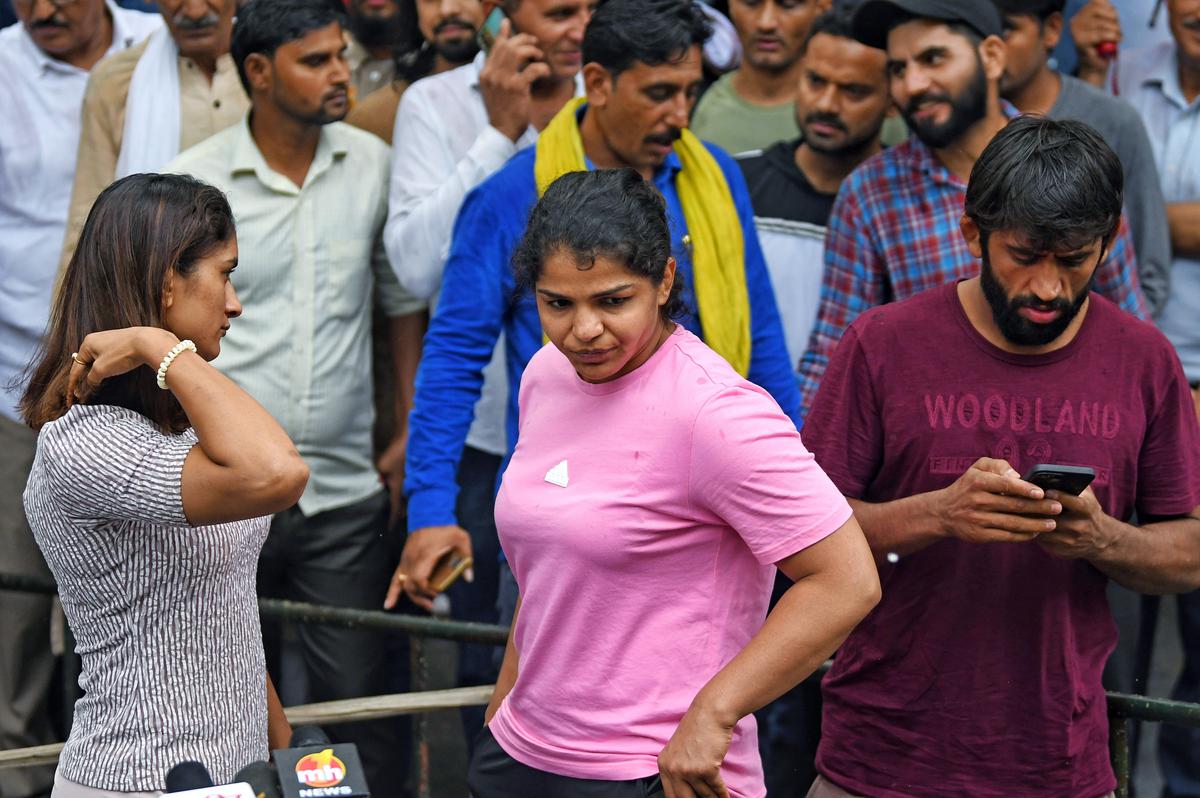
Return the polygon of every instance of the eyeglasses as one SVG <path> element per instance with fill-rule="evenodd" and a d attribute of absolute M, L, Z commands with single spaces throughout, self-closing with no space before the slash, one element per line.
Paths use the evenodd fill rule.
<path fill-rule="evenodd" d="M 55 9 L 61 9 L 76 4 L 79 0 L 47 0 Z M 14 5 L 26 9 L 31 9 L 39 0 L 13 0 Z"/>

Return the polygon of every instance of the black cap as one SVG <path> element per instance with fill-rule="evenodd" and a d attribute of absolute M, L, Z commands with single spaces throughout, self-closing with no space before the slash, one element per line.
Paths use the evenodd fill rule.
<path fill-rule="evenodd" d="M 967 25 L 979 33 L 982 37 L 1003 35 L 1003 25 L 1001 17 L 992 0 L 864 0 L 854 10 L 851 25 L 855 38 L 862 43 L 875 48 L 886 49 L 888 35 L 898 16 L 904 16 L 948 22 L 959 22 Z"/>

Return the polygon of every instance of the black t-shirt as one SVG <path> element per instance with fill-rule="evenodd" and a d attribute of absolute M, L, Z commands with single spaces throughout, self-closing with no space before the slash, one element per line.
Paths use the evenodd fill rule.
<path fill-rule="evenodd" d="M 779 219 L 808 223 L 825 228 L 837 193 L 823 193 L 816 190 L 795 163 L 795 152 L 802 140 L 780 142 L 754 155 L 739 159 L 749 190 L 756 218 Z"/>

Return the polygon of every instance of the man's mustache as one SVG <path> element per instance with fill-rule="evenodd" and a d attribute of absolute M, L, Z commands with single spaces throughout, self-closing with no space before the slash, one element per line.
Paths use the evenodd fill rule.
<path fill-rule="evenodd" d="M 649 143 L 660 144 L 666 146 L 671 146 L 681 137 L 682 133 L 681 129 L 675 128 L 671 128 L 663 133 L 649 135 L 644 140 Z"/>
<path fill-rule="evenodd" d="M 916 113 L 921 105 L 927 102 L 940 102 L 951 103 L 952 99 L 949 95 L 943 92 L 924 92 L 911 98 L 904 108 L 904 113 L 910 115 Z"/>
<path fill-rule="evenodd" d="M 61 18 L 56 10 L 50 17 L 36 21 L 31 24 L 31 28 L 36 29 L 67 29 L 69 26 L 65 19 Z"/>
<path fill-rule="evenodd" d="M 833 114 L 820 112 L 814 112 L 809 114 L 805 118 L 805 124 L 822 123 L 831 126 L 844 133 L 847 132 L 846 126 L 839 117 Z"/>
<path fill-rule="evenodd" d="M 1023 295 L 1012 299 L 1009 303 L 1011 310 L 1015 312 L 1024 307 L 1040 311 L 1048 311 L 1069 312 L 1072 308 L 1072 302 L 1062 297 L 1057 298 L 1048 302 L 1042 301 L 1031 295 Z"/>
<path fill-rule="evenodd" d="M 438 23 L 433 30 L 435 36 L 443 32 L 446 28 L 453 27 L 462 27 L 468 30 L 474 30 L 474 26 L 470 22 L 460 18 L 454 17 L 450 17 Z"/>
<path fill-rule="evenodd" d="M 187 16 L 182 12 L 175 15 L 172 19 L 172 24 L 176 29 L 186 31 L 205 29 L 215 27 L 220 21 L 220 16 L 216 13 L 211 11 L 199 18 L 194 18 Z"/>

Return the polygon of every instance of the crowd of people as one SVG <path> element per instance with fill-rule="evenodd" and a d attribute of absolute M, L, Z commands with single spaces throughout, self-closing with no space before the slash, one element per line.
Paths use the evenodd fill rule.
<path fill-rule="evenodd" d="M 0 590 L 0 749 L 42 745 L 69 733 L 58 767 L 0 770 L 0 798 L 95 798 L 160 792 L 170 766 L 194 758 L 221 780 L 289 742 L 282 706 L 406 691 L 410 658 L 403 641 L 356 629 L 258 622 L 257 596 L 415 614 L 446 605 L 453 618 L 511 627 L 507 648 L 459 645 L 456 683 L 496 686 L 490 705 L 461 710 L 472 795 L 885 798 L 1024 796 L 1099 798 L 1113 793 L 1104 687 L 1132 691 L 1143 596 L 1177 592 L 1185 664 L 1172 696 L 1200 703 L 1200 0 L 1165 0 L 1161 10 L 1108 0 L 310 0 L 14 0 L 0 37 L 0 571 L 58 583 L 58 598 Z M 388 719 L 330 726 L 331 737 L 357 744 L 374 795 L 405 796 L 411 750 L 406 723 Z M 1200 797 L 1200 731 L 1164 725 L 1159 749 L 1168 798 Z M 61 611 L 83 662 L 70 729 L 51 712 Z M 1044 463 L 1093 469 L 1094 481 L 1078 495 L 1022 477 Z M 454 557 L 470 566 L 441 596 L 433 574 Z M 804 680 L 832 654 L 835 662 L 819 688 Z"/>

